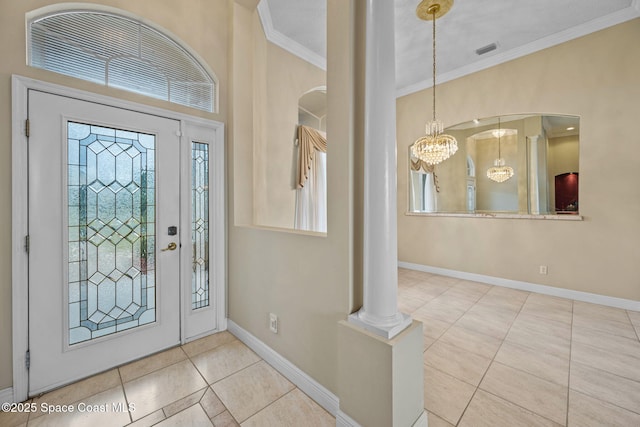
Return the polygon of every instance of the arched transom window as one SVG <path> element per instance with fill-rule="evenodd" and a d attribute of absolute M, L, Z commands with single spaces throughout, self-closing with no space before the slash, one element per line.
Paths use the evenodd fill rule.
<path fill-rule="evenodd" d="M 202 65 L 187 48 L 160 31 L 136 19 L 110 12 L 85 10 L 67 10 L 34 17 L 28 21 L 29 48 L 28 57 L 29 65 L 101 84 L 126 90 L 211 112 L 216 112 L 217 84 L 215 76 Z"/>

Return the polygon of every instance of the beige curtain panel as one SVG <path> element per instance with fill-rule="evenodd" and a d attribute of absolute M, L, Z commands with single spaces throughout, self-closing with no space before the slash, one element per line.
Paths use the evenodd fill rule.
<path fill-rule="evenodd" d="M 306 182 L 316 150 L 327 153 L 327 143 L 326 138 L 321 135 L 316 129 L 306 126 L 300 125 L 297 130 L 297 134 L 299 147 L 298 170 L 297 188 L 302 188 Z"/>
<path fill-rule="evenodd" d="M 423 161 L 419 159 L 418 158 L 415 162 L 412 158 L 411 161 L 411 168 L 413 171 L 420 172 L 421 170 L 426 173 L 433 173 L 435 168 L 434 169 L 434 165 L 430 165 Z"/>
<path fill-rule="evenodd" d="M 435 165 L 430 165 L 424 161 L 417 159 L 416 160 L 410 159 L 411 166 L 411 170 L 416 172 L 433 173 L 435 188 L 436 186 L 436 192 L 440 192 L 440 189 L 437 175 L 435 173 Z"/>

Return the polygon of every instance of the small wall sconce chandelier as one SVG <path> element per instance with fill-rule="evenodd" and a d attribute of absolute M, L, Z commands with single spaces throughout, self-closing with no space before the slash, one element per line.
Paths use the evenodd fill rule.
<path fill-rule="evenodd" d="M 514 171 L 512 167 L 505 165 L 505 160 L 501 156 L 501 137 L 505 132 L 500 129 L 500 118 L 498 118 L 498 128 L 497 132 L 498 142 L 498 158 L 494 162 L 494 166 L 489 168 L 487 171 L 487 177 L 492 180 L 496 182 L 501 183 L 509 179 L 514 175 Z"/>
<path fill-rule="evenodd" d="M 433 99 L 433 120 L 426 124 L 426 135 L 415 141 L 411 148 L 412 155 L 430 165 L 438 164 L 452 156 L 458 150 L 457 141 L 453 136 L 444 134 L 444 126 L 442 122 L 436 119 L 436 19 L 441 17 L 449 11 L 453 3 L 453 0 L 424 0 L 417 6 L 416 13 L 420 19 L 433 21 L 433 83 L 432 87 Z"/>

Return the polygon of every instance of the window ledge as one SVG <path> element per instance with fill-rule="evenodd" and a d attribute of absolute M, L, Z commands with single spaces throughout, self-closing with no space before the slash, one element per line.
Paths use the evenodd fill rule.
<path fill-rule="evenodd" d="M 307 236 L 322 237 L 327 238 L 327 232 L 321 232 L 306 230 L 290 228 L 270 226 L 265 225 L 251 224 L 235 224 L 236 228 L 237 227 L 248 229 L 267 231 L 273 232 L 277 232 L 289 234 L 305 235 Z"/>
<path fill-rule="evenodd" d="M 440 217 L 450 217 L 473 218 L 491 218 L 514 219 L 548 220 L 583 221 L 583 216 L 575 214 L 541 214 L 537 215 L 531 214 L 503 213 L 437 213 L 415 212 L 405 212 L 406 216 Z"/>

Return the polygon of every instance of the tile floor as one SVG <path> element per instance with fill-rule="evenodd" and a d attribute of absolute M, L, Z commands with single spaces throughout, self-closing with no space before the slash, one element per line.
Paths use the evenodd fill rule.
<path fill-rule="evenodd" d="M 83 427 L 129 426 L 134 427 L 234 426 L 253 427 L 276 426 L 335 426 L 335 418 L 323 409 L 228 332 L 222 332 L 163 352 L 56 390 L 29 401 L 39 410 L 45 405 L 72 405 L 77 411 L 73 413 L 44 413 L 20 414 L 0 413 L 0 427 L 22 426 Z M 88 413 L 85 408 L 94 408 L 98 411 Z"/>
<path fill-rule="evenodd" d="M 399 308 L 424 323 L 425 408 L 429 411 L 429 427 L 472 426 L 510 427 L 523 426 L 640 426 L 640 313 L 488 285 L 408 270 L 399 269 Z M 75 404 L 109 405 L 109 413 L 91 412 L 67 414 L 0 414 L 0 426 L 162 426 L 335 426 L 335 419 L 229 333 L 223 332 L 106 372 L 28 401 L 40 409 L 43 402 L 49 405 Z M 132 405 L 135 411 L 113 410 L 113 404 L 122 408 Z"/>
<path fill-rule="evenodd" d="M 425 408 L 429 411 L 429 427 L 471 426 L 475 427 L 556 426 L 597 427 L 608 426 L 640 426 L 640 313 L 408 270 L 399 269 L 399 307 L 424 323 Z"/>

